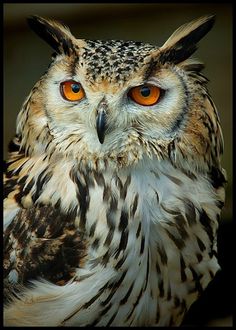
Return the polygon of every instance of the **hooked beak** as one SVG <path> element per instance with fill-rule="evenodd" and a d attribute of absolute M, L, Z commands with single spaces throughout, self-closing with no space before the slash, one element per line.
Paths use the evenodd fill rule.
<path fill-rule="evenodd" d="M 99 105 L 97 112 L 97 115 L 96 126 L 98 138 L 101 144 L 103 144 L 105 138 L 106 128 L 106 120 L 107 118 L 106 113 L 107 105 L 103 100 Z"/>

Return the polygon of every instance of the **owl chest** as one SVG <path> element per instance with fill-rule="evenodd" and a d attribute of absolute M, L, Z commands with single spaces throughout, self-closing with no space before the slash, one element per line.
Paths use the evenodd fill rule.
<path fill-rule="evenodd" d="M 163 210 L 159 204 L 164 203 L 173 206 L 173 199 L 178 185 L 168 178 L 163 179 L 156 171 L 150 169 L 146 171 L 138 171 L 131 173 L 123 173 L 104 176 L 104 180 L 100 180 L 100 184 L 91 187 L 86 216 L 85 227 L 89 237 L 88 259 L 85 267 L 87 272 L 97 272 L 101 281 L 101 286 L 98 292 L 100 304 L 98 309 L 101 313 L 105 313 L 102 319 L 94 319 L 94 325 L 111 325 L 168 324 L 171 313 L 164 317 L 160 318 L 161 309 L 171 310 L 173 301 L 167 297 L 170 296 L 170 278 L 174 285 L 179 281 L 175 274 L 180 262 L 174 257 L 176 246 L 172 243 L 168 246 L 168 237 L 163 234 L 162 222 L 171 222 L 171 214 Z M 102 274 L 110 271 L 110 280 L 104 280 Z M 172 259 L 171 263 L 166 262 L 168 257 Z M 82 225 L 78 220 L 78 226 Z M 162 305 L 161 300 L 165 306 Z"/>
<path fill-rule="evenodd" d="M 164 175 L 161 175 L 160 171 L 147 168 L 145 171 L 143 168 L 130 171 L 116 172 L 94 175 L 95 180 L 91 186 L 85 189 L 81 189 L 81 193 L 79 196 L 79 210 L 76 225 L 87 233 L 90 244 L 90 252 L 99 256 L 109 249 L 111 255 L 117 259 L 126 252 L 130 250 L 141 256 L 147 249 L 151 249 L 156 239 L 154 234 L 161 225 L 163 221 L 173 221 L 173 214 L 170 212 L 166 212 L 167 209 L 178 208 L 178 199 L 182 191 L 186 193 L 186 188 L 180 187 L 180 179 L 170 178 Z"/>

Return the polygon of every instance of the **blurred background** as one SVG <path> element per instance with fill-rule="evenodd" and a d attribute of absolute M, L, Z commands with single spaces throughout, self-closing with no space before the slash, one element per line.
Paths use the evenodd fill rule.
<path fill-rule="evenodd" d="M 77 38 L 96 39 L 118 39 L 142 41 L 151 43 L 161 46 L 176 28 L 185 23 L 205 14 L 216 14 L 216 23 L 212 30 L 200 41 L 198 51 L 193 55 L 205 63 L 206 67 L 203 72 L 210 80 L 208 87 L 219 112 L 225 143 L 225 149 L 222 163 L 227 172 L 228 182 L 226 193 L 226 202 L 219 231 L 219 258 L 222 270 L 203 295 L 201 299 L 192 307 L 184 325 L 227 326 L 232 326 L 232 268 L 231 264 L 232 256 L 232 4 L 196 4 L 192 3 L 184 4 L 177 3 L 149 4 L 102 4 L 98 3 L 88 4 L 34 4 L 30 3 L 24 4 L 5 4 L 4 9 L 4 137 L 4 159 L 7 159 L 7 146 L 15 131 L 16 117 L 24 100 L 35 83 L 45 71 L 49 63 L 52 50 L 49 46 L 32 32 L 27 25 L 26 18 L 31 15 L 37 15 L 59 20 L 69 26 L 72 32 Z"/>

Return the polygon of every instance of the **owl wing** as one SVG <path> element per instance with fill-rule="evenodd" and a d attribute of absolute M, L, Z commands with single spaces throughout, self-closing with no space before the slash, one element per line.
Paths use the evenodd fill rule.
<path fill-rule="evenodd" d="M 11 294 L 23 285 L 27 285 L 28 281 L 38 278 L 42 278 L 58 285 L 63 285 L 75 275 L 76 268 L 81 266 L 86 255 L 86 243 L 83 235 L 75 226 L 76 210 L 64 214 L 59 207 L 50 205 L 35 205 L 25 208 L 18 201 L 17 197 L 21 192 L 21 181 L 18 174 L 13 175 L 10 171 L 6 169 L 6 174 L 4 179 L 5 207 L 6 214 L 10 215 L 4 231 L 4 276 L 5 298 L 9 298 Z"/>

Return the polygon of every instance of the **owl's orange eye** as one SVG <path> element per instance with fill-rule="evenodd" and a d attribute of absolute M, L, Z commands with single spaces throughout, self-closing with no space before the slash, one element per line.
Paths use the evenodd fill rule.
<path fill-rule="evenodd" d="M 128 94 L 131 99 L 135 102 L 143 106 L 150 106 L 156 104 L 160 97 L 160 95 L 161 91 L 159 87 L 152 85 L 147 84 L 139 86 L 138 86 L 131 89 Z"/>
<path fill-rule="evenodd" d="M 65 81 L 61 83 L 60 88 L 61 95 L 67 100 L 70 101 L 78 101 L 82 100 L 85 96 L 85 93 L 80 83 L 79 83 L 75 81 L 71 80 L 69 81 Z"/>

